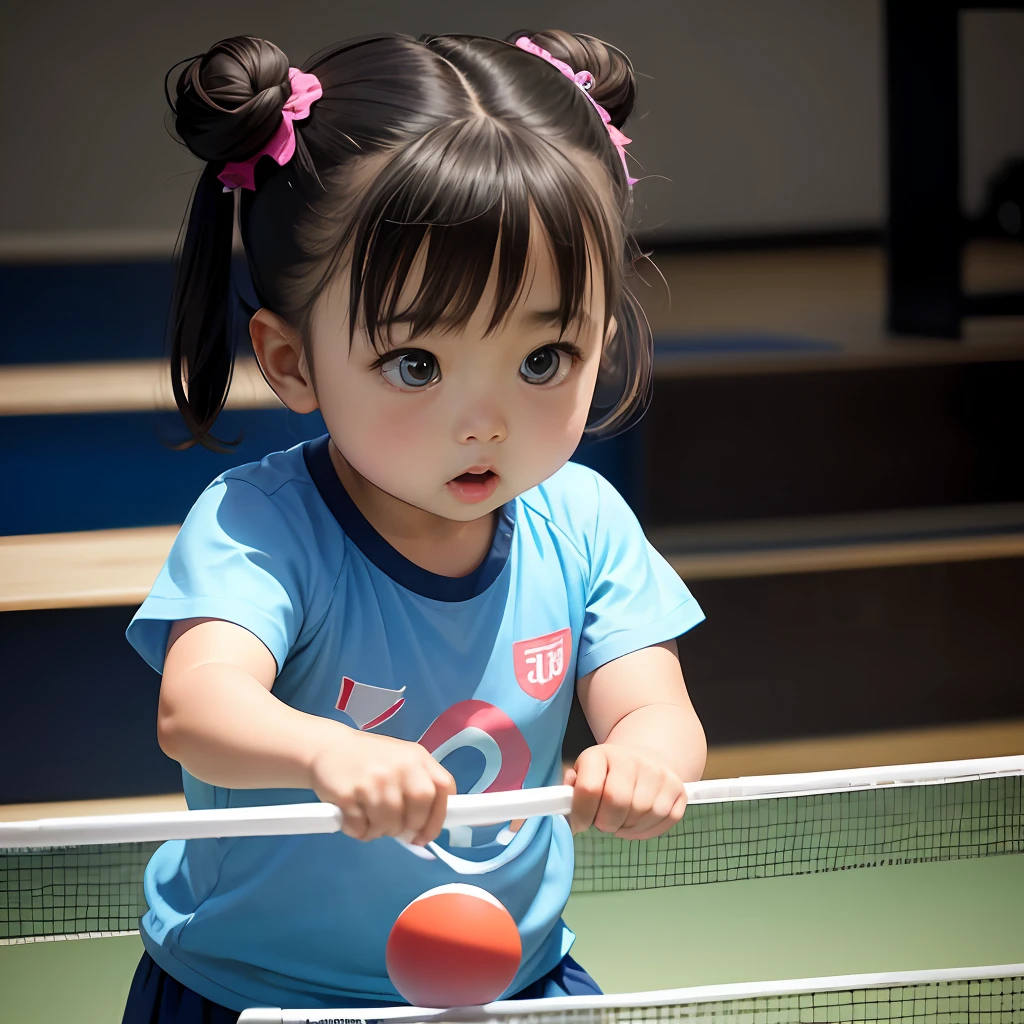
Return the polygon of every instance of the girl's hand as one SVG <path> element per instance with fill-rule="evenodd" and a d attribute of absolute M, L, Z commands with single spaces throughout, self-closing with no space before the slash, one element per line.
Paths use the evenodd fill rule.
<path fill-rule="evenodd" d="M 370 735 L 343 726 L 347 735 L 334 734 L 316 749 L 309 763 L 311 787 L 322 801 L 336 804 L 343 813 L 342 831 L 348 836 L 365 841 L 392 835 L 417 845 L 423 845 L 439 836 L 445 816 L 448 796 L 456 793 L 453 777 L 419 744 L 381 735 Z"/>
<path fill-rule="evenodd" d="M 564 782 L 574 788 L 570 825 L 574 833 L 581 832 L 592 826 L 625 839 L 648 839 L 664 833 L 681 819 L 685 811 L 687 798 L 683 783 L 675 773 L 658 765 L 655 761 L 628 747 L 605 743 L 585 749 L 578 758 L 573 768 L 566 770 Z"/>

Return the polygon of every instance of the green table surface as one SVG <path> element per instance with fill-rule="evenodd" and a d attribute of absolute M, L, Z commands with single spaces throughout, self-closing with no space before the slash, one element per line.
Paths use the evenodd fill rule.
<path fill-rule="evenodd" d="M 564 916 L 579 938 L 572 954 L 609 993 L 735 982 L 1024 962 L 1024 855 L 975 860 L 619 893 L 574 895 Z M 0 947 L 0 1020 L 5 1024 L 117 1024 L 141 945 L 138 937 L 48 942 Z"/>

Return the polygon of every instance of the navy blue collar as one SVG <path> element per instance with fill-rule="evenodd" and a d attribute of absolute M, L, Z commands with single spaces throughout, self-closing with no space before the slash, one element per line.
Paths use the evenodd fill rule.
<path fill-rule="evenodd" d="M 482 594 L 499 576 L 508 560 L 515 521 L 515 502 L 511 501 L 498 510 L 498 521 L 490 549 L 480 565 L 469 575 L 462 577 L 449 577 L 431 572 L 412 562 L 390 545 L 363 516 L 341 483 L 329 455 L 329 434 L 304 444 L 303 455 L 307 469 L 321 497 L 351 542 L 355 544 L 367 559 L 399 585 L 424 597 L 445 602 L 465 601 Z"/>

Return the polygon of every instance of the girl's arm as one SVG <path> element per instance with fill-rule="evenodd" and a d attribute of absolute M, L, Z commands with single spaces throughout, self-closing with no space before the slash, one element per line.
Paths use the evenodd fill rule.
<path fill-rule="evenodd" d="M 451 775 L 420 745 L 388 737 L 368 735 L 338 722 L 296 710 L 271 694 L 278 667 L 269 650 L 252 634 L 238 625 L 218 620 L 191 620 L 173 624 L 162 677 L 158 717 L 158 738 L 162 749 L 194 776 L 213 785 L 231 788 L 311 788 L 321 800 L 339 805 L 343 813 L 343 832 L 366 841 L 384 835 L 396 835 L 421 844 L 437 837 L 442 827 L 448 796 L 456 791 Z"/>
<path fill-rule="evenodd" d="M 698 780 L 704 771 L 707 749 L 703 729 L 690 700 L 677 657 L 675 640 L 632 653 L 606 664 L 578 681 L 580 702 L 598 744 L 584 751 L 566 774 L 566 781 L 575 787 L 571 824 L 576 832 L 594 826 L 625 838 L 646 839 L 665 831 L 681 818 L 687 804 L 682 782 Z"/>

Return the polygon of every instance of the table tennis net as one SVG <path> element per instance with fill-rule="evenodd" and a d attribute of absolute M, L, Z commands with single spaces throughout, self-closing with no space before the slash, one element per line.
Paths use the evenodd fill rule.
<path fill-rule="evenodd" d="M 1024 852 L 1024 779 L 1018 775 L 948 783 L 878 787 L 870 789 L 702 804 L 691 807 L 679 826 L 660 837 L 643 842 L 628 842 L 592 830 L 577 837 L 574 892 L 607 892 L 967 859 Z"/>
<path fill-rule="evenodd" d="M 550 1000 L 551 1010 L 539 1005 L 540 1001 L 517 1007 L 514 1001 L 494 1004 L 475 1010 L 401 1012 L 378 1018 L 380 1011 L 326 1010 L 246 1010 L 238 1024 L 407 1024 L 414 1019 L 429 1024 L 480 1022 L 484 1024 L 673 1024 L 677 1022 L 706 1021 L 727 1024 L 847 1024 L 851 1022 L 902 1022 L 906 1024 L 1018 1024 L 1024 1017 L 1024 979 L 1021 964 L 1000 967 L 868 976 L 855 976 L 733 985 L 605 997 L 582 997 Z"/>
<path fill-rule="evenodd" d="M 693 803 L 680 824 L 660 838 L 641 842 L 620 840 L 593 830 L 576 837 L 575 892 L 606 892 L 950 861 L 1024 852 L 1024 778 L 1016 773 L 964 780 L 805 793 Z M 159 843 L 125 843 L 38 849 L 0 849 L 0 944 L 132 932 L 146 908 L 142 880 L 145 864 Z"/>

